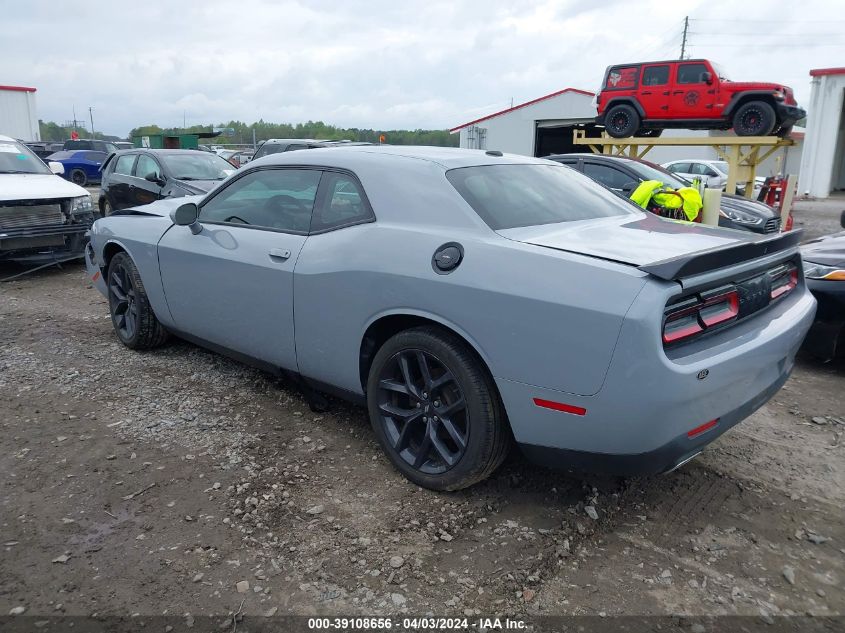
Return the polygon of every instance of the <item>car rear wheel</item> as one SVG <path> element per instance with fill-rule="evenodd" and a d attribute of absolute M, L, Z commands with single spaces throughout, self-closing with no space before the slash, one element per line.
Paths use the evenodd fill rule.
<path fill-rule="evenodd" d="M 774 110 L 771 105 L 762 101 L 752 101 L 744 104 L 738 108 L 733 118 L 733 126 L 734 130 L 738 136 L 768 136 L 773 130 L 776 123 L 776 118 Z"/>
<path fill-rule="evenodd" d="M 75 184 L 81 186 L 85 186 L 88 181 L 87 177 L 84 171 L 80 169 L 73 169 L 70 174 L 71 180 Z"/>
<path fill-rule="evenodd" d="M 464 342 L 448 332 L 435 327 L 420 327 L 401 332 L 387 341 L 375 355 L 368 377 L 367 396 L 370 419 L 382 447 L 395 467 L 414 483 L 433 490 L 448 491 L 465 488 L 486 478 L 502 463 L 510 447 L 511 437 L 505 414 L 492 379 L 480 361 Z"/>
<path fill-rule="evenodd" d="M 116 334 L 123 344 L 132 349 L 150 349 L 161 345 L 168 339 L 168 333 L 156 318 L 148 299 L 138 269 L 128 254 L 123 251 L 114 255 L 109 264 L 107 283 L 110 313 Z"/>
<path fill-rule="evenodd" d="M 630 137 L 639 129 L 640 123 L 640 118 L 637 112 L 632 106 L 625 104 L 621 104 L 612 107 L 608 110 L 605 119 L 605 126 L 608 133 L 611 137 L 618 138 Z"/>

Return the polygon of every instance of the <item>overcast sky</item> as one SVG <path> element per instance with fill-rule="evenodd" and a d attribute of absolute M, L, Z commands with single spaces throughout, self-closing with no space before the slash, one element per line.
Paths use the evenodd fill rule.
<path fill-rule="evenodd" d="M 188 124 L 211 124 L 229 120 L 287 122 L 322 121 L 336 125 L 372 128 L 446 128 L 566 87 L 596 90 L 607 64 L 669 58 L 679 55 L 684 15 L 690 15 L 689 53 L 721 62 L 734 80 L 772 80 L 792 85 L 802 105 L 809 99 L 809 69 L 845 65 L 845 23 L 841 0 L 779 0 L 751 4 L 728 0 L 675 1 L 651 0 L 568 1 L 564 0 L 298 0 L 105 1 L 1 0 L 0 83 L 36 87 L 39 118 L 61 122 L 84 117 L 93 106 L 95 129 L 122 136 L 138 125 L 181 126 L 184 114 Z M 766 21 L 743 21 L 748 13 Z"/>

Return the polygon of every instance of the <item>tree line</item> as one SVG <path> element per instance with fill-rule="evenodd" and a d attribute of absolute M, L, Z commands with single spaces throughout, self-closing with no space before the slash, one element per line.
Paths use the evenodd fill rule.
<path fill-rule="evenodd" d="M 133 136 L 209 132 L 215 129 L 225 129 L 231 131 L 207 142 L 217 142 L 225 144 L 250 144 L 253 140 L 253 130 L 256 142 L 274 138 L 308 138 L 322 140 L 346 140 L 379 143 L 382 136 L 385 143 L 397 145 L 422 145 L 452 147 L 457 147 L 459 143 L 458 134 L 450 134 L 448 130 L 380 130 L 357 128 L 344 128 L 327 124 L 321 121 L 311 121 L 296 124 L 282 123 L 271 123 L 260 120 L 251 124 L 239 121 L 231 121 L 214 126 L 190 126 L 186 128 L 163 128 L 155 124 L 136 127 L 131 130 L 127 137 L 130 141 Z M 72 130 L 52 122 L 40 121 L 41 138 L 45 141 L 62 141 L 70 138 Z M 117 140 L 119 138 L 96 133 L 95 137 L 109 140 Z M 88 131 L 79 130 L 80 136 L 89 137 Z"/>

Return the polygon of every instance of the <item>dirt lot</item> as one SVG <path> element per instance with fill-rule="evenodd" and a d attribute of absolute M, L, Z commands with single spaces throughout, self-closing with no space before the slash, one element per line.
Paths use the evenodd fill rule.
<path fill-rule="evenodd" d="M 304 614 L 531 615 L 546 614 L 745 614 L 765 618 L 785 614 L 831 615 L 845 612 L 845 364 L 821 365 L 802 357 L 790 381 L 772 401 L 693 462 L 671 475 L 641 480 L 584 480 L 534 467 L 515 454 L 490 480 L 462 493 L 438 494 L 413 487 L 394 471 L 376 446 L 364 410 L 335 401 L 328 414 L 312 414 L 296 390 L 258 372 L 177 340 L 154 353 L 136 353 L 121 347 L 112 331 L 105 300 L 90 286 L 80 265 L 40 272 L 0 286 L 0 473 L 0 616 L 22 606 L 28 614 L 142 615 Z M 0 266 L 0 278 L 16 271 Z"/>

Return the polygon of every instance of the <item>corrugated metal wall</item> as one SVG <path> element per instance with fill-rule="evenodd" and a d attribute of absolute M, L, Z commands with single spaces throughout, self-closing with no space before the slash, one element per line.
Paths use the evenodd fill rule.
<path fill-rule="evenodd" d="M 0 133 L 24 141 L 41 141 L 35 102 L 35 93 L 30 91 L 10 90 L 0 88 Z"/>

